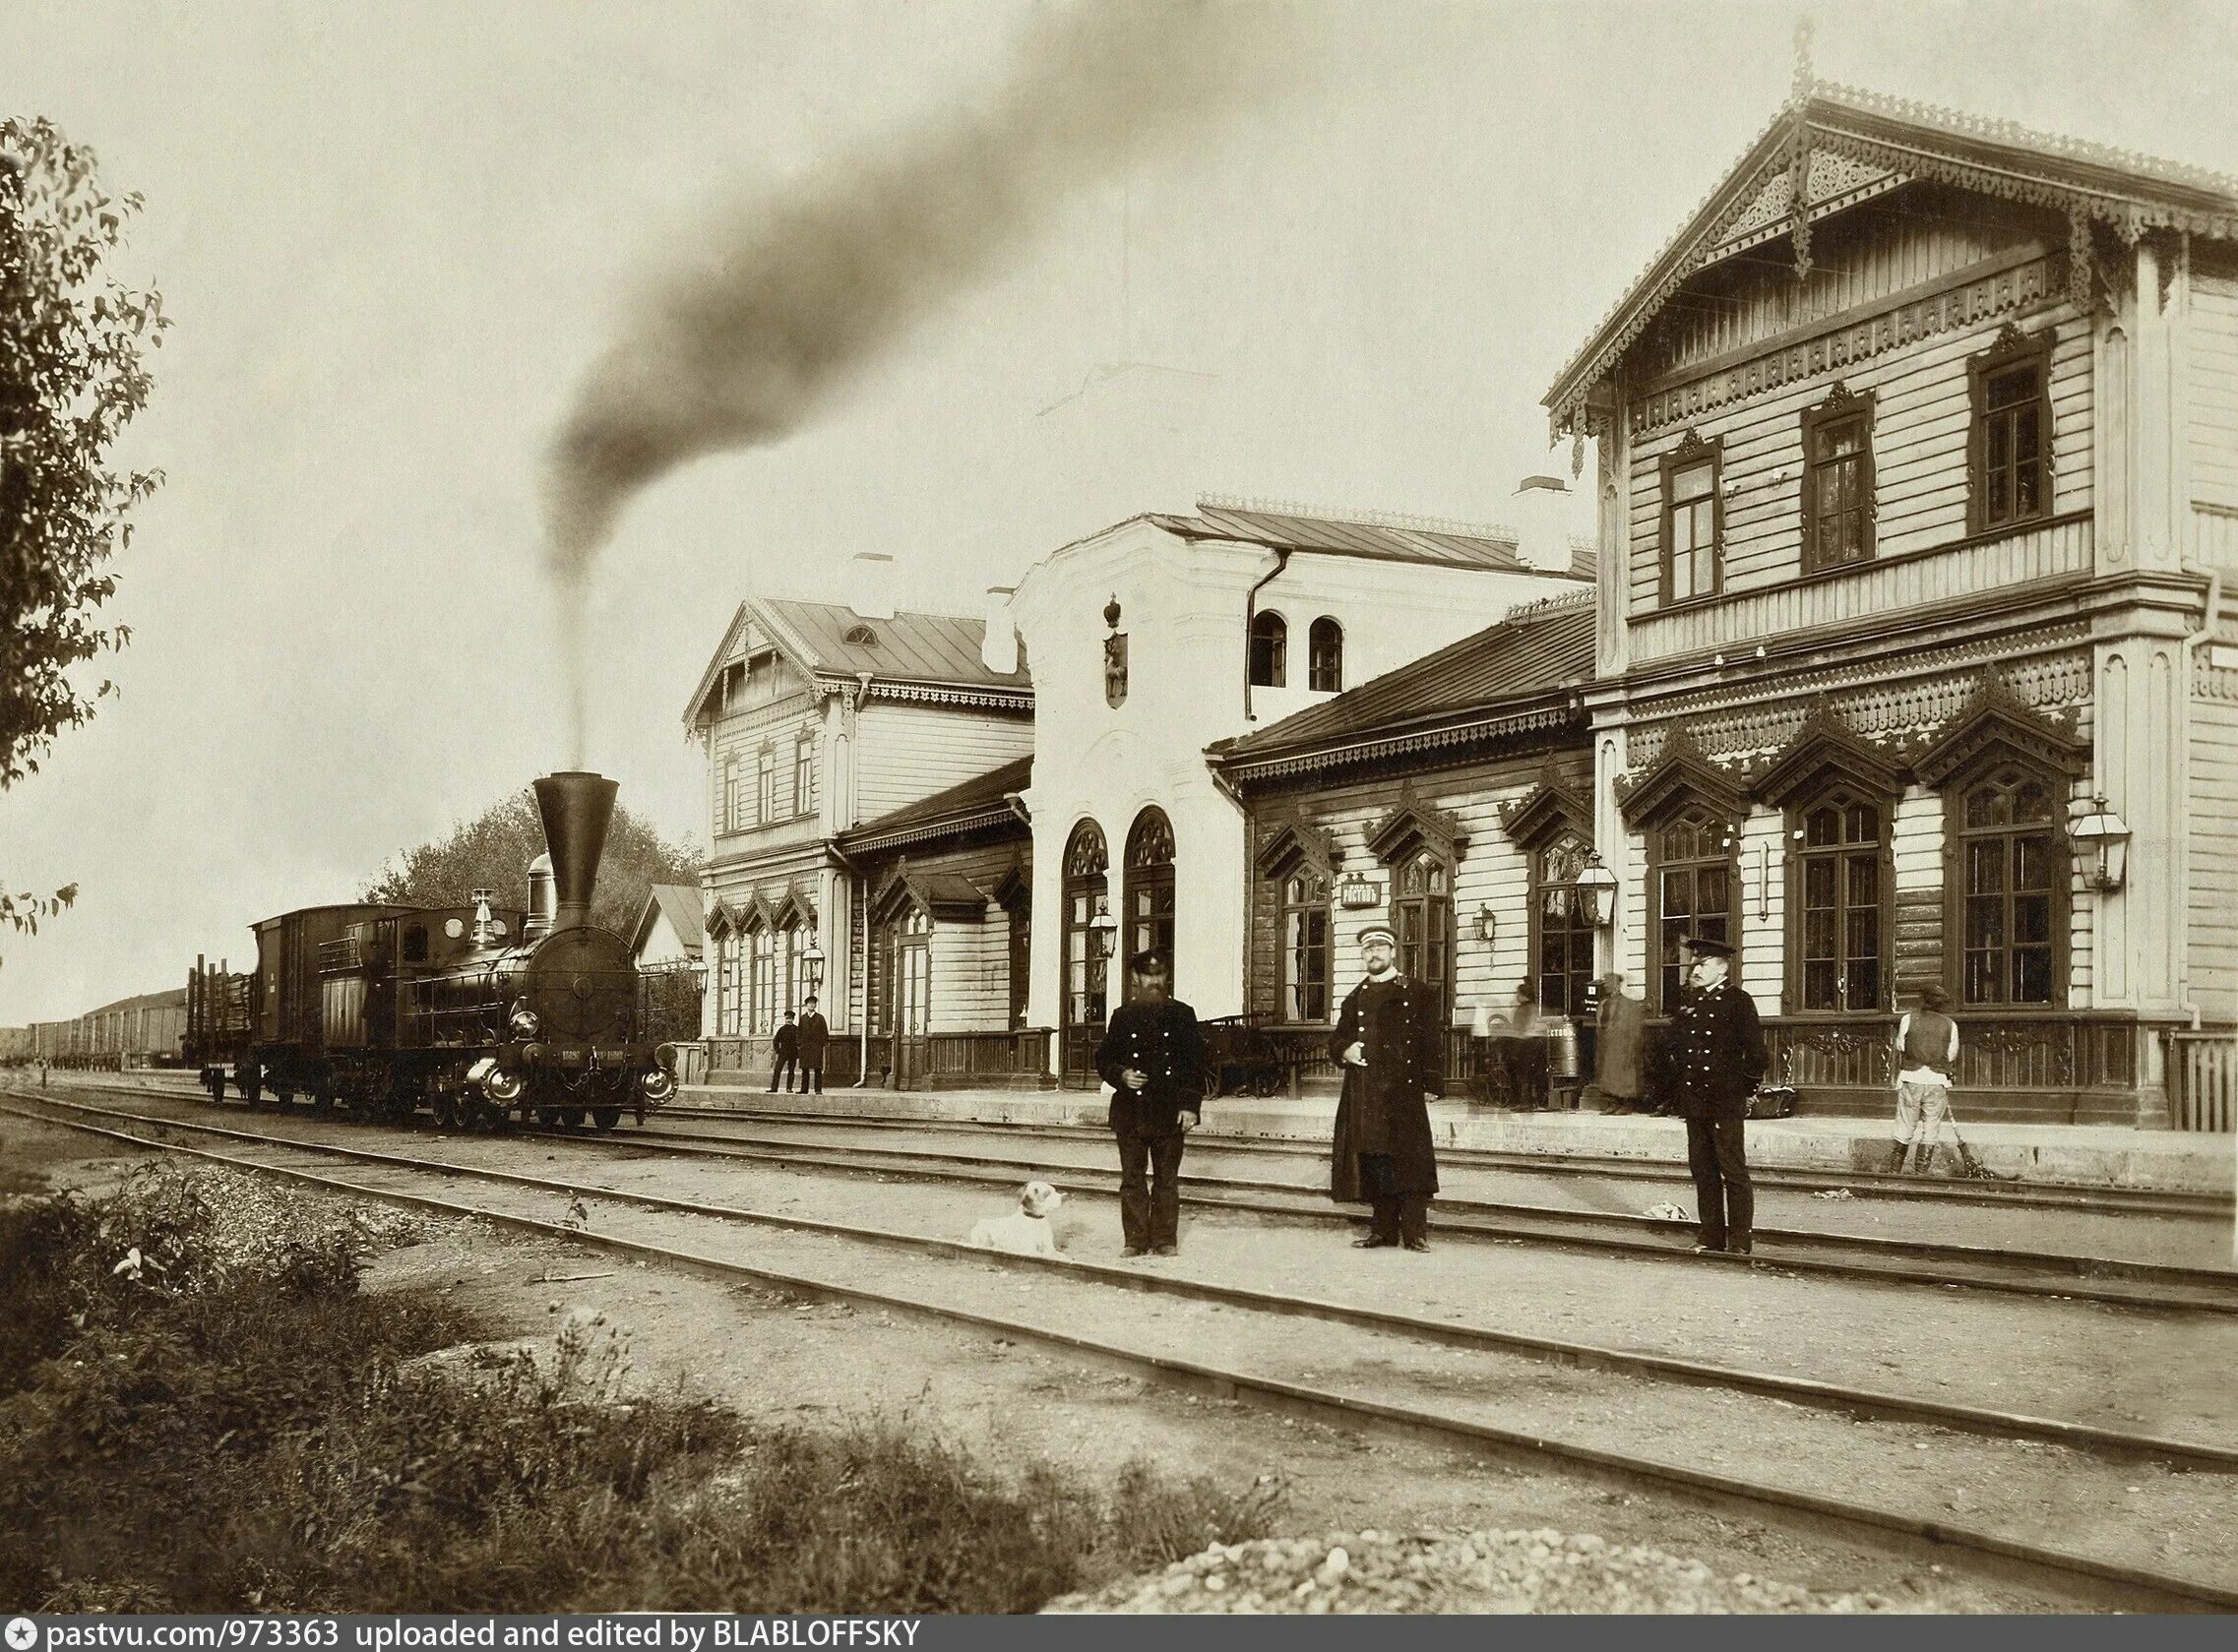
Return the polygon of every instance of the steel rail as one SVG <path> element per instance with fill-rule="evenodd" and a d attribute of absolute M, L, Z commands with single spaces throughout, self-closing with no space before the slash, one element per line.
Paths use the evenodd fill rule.
<path fill-rule="evenodd" d="M 1663 1356 L 1644 1354 L 1579 1341 L 1432 1319 L 1426 1316 L 1080 1260 L 1019 1256 L 1005 1259 L 1152 1295 L 1166 1295 L 1399 1333 L 1448 1346 L 1496 1350 L 1554 1364 L 1647 1377 L 1687 1385 L 1742 1391 L 1849 1415 L 1928 1424 L 1997 1438 L 2031 1438 L 2126 1460 L 2180 1462 L 2203 1471 L 2238 1472 L 2238 1447 L 2145 1435 Z M 66 1102 L 55 1104 L 103 1118 L 417 1170 L 439 1170 L 550 1192 L 590 1194 L 646 1208 L 745 1222 L 788 1231 L 983 1260 L 989 1253 L 959 1242 L 916 1234 L 584 1184 L 579 1182 L 242 1131 L 196 1122 L 164 1120 Z"/>
<path fill-rule="evenodd" d="M 2226 1612 L 2238 1610 L 2238 1589 L 2087 1557 L 1937 1520 L 1446 1415 L 1422 1407 L 1368 1399 L 1321 1387 L 1147 1352 L 1025 1320 L 933 1303 L 907 1295 L 564 1225 L 404 1190 L 372 1187 L 332 1177 L 5 1106 L 0 1110 L 58 1127 L 405 1208 L 426 1210 L 682 1267 L 721 1279 L 743 1278 L 819 1298 L 871 1306 L 951 1326 L 964 1325 L 1048 1346 L 1159 1382 L 1327 1422 L 1341 1421 L 1504 1457 L 1550 1458 L 1599 1478 L 1634 1487 L 1644 1483 L 1757 1514 L 1768 1508 L 1885 1548 L 1960 1550 L 1995 1574 L 2068 1587 L 2084 1583 L 2126 1605 Z M 248 1136 L 265 1145 L 379 1160 L 438 1176 L 467 1176 L 588 1193 L 566 1184 L 277 1137 Z M 243 1134 L 158 1119 L 156 1127 Z"/>

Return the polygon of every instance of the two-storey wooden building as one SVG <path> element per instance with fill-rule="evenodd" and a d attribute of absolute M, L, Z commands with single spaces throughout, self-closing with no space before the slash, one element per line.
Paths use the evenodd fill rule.
<path fill-rule="evenodd" d="M 765 1069 L 774 1028 L 816 987 L 835 1036 L 830 1076 L 851 1078 L 865 1003 L 862 881 L 835 842 L 849 829 L 1031 753 L 1032 689 L 1007 631 L 1001 657 L 990 652 L 983 619 L 897 611 L 878 594 L 890 558 L 858 557 L 848 605 L 752 596 L 741 603 L 692 698 L 684 719 L 706 755 L 711 853 L 705 872 L 707 991 L 704 1022 L 715 1070 Z"/>
<path fill-rule="evenodd" d="M 1624 888 L 1604 948 L 1666 1009 L 1677 991 L 1677 938 L 1692 929 L 1738 940 L 1741 978 L 1768 1016 L 1776 1064 L 1818 1107 L 1887 1107 L 1891 1015 L 1930 982 L 1951 992 L 1963 1035 L 1958 1106 L 1981 1115 L 2158 1122 L 2206 1041 L 2238 1016 L 2238 675 L 2218 598 L 2238 561 L 2238 186 L 2220 176 L 1823 87 L 1798 94 L 1619 303 L 1550 389 L 1553 431 L 1597 442 L 1601 516 L 1596 681 L 1590 692 L 1596 842 Z"/>

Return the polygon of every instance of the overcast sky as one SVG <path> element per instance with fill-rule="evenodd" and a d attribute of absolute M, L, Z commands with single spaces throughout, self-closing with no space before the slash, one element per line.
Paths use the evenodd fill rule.
<path fill-rule="evenodd" d="M 540 454 L 629 298 L 716 209 L 980 95 L 1029 9 L 1011 0 L 521 4 L 12 3 L 0 10 L 0 109 L 48 116 L 98 153 L 108 187 L 145 193 L 124 273 L 158 286 L 175 321 L 127 458 L 163 468 L 108 615 L 134 627 L 114 702 L 0 802 L 0 878 L 19 890 L 81 884 L 78 907 L 32 939 L 0 933 L 0 1024 L 57 1016 L 180 982 L 196 951 L 250 960 L 249 921 L 293 906 L 351 897 L 374 868 L 566 759 L 549 602 L 535 569 Z M 1588 331 L 1779 106 L 1791 78 L 1795 4 L 1376 3 L 1289 7 L 1293 61 L 1236 87 L 1235 114 L 1134 175 L 1072 200 L 992 278 L 932 313 L 805 431 L 777 447 L 696 462 L 635 501 L 598 569 L 590 760 L 667 833 L 699 840 L 702 771 L 680 724 L 685 702 L 737 601 L 749 588 L 829 597 L 851 552 L 893 553 L 906 603 L 976 613 L 982 589 L 1105 520 L 1217 491 L 1498 520 L 1520 475 L 1557 467 L 1537 398 Z M 2232 170 L 2235 10 L 2224 5 L 1876 4 L 1811 5 L 1826 77 Z M 1042 413 L 1124 358 L 1206 374 L 1191 452 L 1114 492 L 1090 402 Z"/>

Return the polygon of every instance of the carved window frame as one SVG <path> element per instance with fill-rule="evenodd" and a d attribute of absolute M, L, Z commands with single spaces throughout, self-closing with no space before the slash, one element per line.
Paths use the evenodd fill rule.
<path fill-rule="evenodd" d="M 1722 593 L 1725 538 L 1721 437 L 1706 439 L 1690 429 L 1677 447 L 1659 459 L 1660 497 L 1658 561 L 1660 601 L 1663 606 L 1714 597 Z M 1710 578 L 1706 587 L 1698 587 L 1683 597 L 1676 595 L 1676 487 L 1679 476 L 1707 463 L 1709 469 L 1711 535 Z"/>
<path fill-rule="evenodd" d="M 1077 824 L 1068 839 L 1063 865 L 1062 944 L 1058 955 L 1060 1028 L 1100 1027 L 1107 1022 L 1106 962 L 1099 954 L 1096 933 L 1090 926 L 1098 897 L 1108 893 L 1108 848 L 1098 823 L 1085 819 Z"/>
<path fill-rule="evenodd" d="M 1527 980 L 1533 985 L 1539 1010 L 1545 1014 L 1582 1017 L 1594 974 L 1595 933 L 1576 885 L 1593 846 L 1589 826 L 1567 823 L 1538 836 L 1529 849 L 1529 959 Z M 1549 971 L 1548 941 L 1560 940 L 1562 968 Z M 1558 980 L 1563 984 L 1562 1004 L 1549 1003 L 1548 982 Z M 1567 877 L 1548 877 L 1549 865 L 1558 862 Z"/>
<path fill-rule="evenodd" d="M 1133 998 L 1132 958 L 1144 950 L 1157 950 L 1167 959 L 1170 982 L 1175 968 L 1176 897 L 1174 832 L 1169 819 L 1161 809 L 1152 804 L 1141 810 L 1129 830 L 1123 871 L 1124 1001 Z"/>
<path fill-rule="evenodd" d="M 795 738 L 792 784 L 793 792 L 793 812 L 796 817 L 813 813 L 816 807 L 815 765 L 815 738 L 812 729 L 803 728 Z"/>
<path fill-rule="evenodd" d="M 1815 790 L 1793 800 L 1785 811 L 1785 955 L 1784 1006 L 1789 1014 L 1840 1016 L 1883 1012 L 1893 1006 L 1895 914 L 1894 799 L 1879 788 L 1834 772 Z M 1835 866 L 1836 981 L 1834 1005 L 1813 1007 L 1808 1001 L 1805 903 L 1810 865 L 1829 860 Z M 1861 855 L 1871 855 L 1876 880 L 1875 961 L 1879 976 L 1870 1002 L 1859 1002 L 1849 993 L 1846 919 L 1854 907 L 1847 897 L 1847 863 Z M 1843 837 L 1834 844 L 1812 846 L 1807 841 L 1810 818 L 1830 806 L 1842 811 Z M 1867 843 L 1847 840 L 1847 811 L 1866 808 L 1874 813 L 1874 838 Z"/>
<path fill-rule="evenodd" d="M 2009 324 L 1989 348 L 1968 358 L 1969 413 L 1967 459 L 1967 524 L 1969 535 L 2021 527 L 2053 515 L 2053 413 L 2051 386 L 2054 332 L 2049 327 L 2029 335 Z M 2036 392 L 2031 403 L 2037 422 L 2038 486 L 2035 508 L 2022 514 L 2016 503 L 2003 517 L 1991 517 L 1989 499 L 1990 392 L 1993 381 L 2013 368 L 2032 365 L 2036 373 Z"/>
<path fill-rule="evenodd" d="M 757 752 L 756 774 L 756 816 L 758 825 L 767 826 L 774 823 L 777 818 L 776 799 L 776 748 L 774 742 L 765 742 Z"/>
<path fill-rule="evenodd" d="M 1249 641 L 1249 680 L 1252 687 L 1278 689 L 1286 687 L 1287 621 L 1280 612 L 1267 608 L 1254 616 Z"/>
<path fill-rule="evenodd" d="M 1683 790 L 1674 795 L 1668 805 L 1641 826 L 1647 839 L 1648 875 L 1647 892 L 1646 972 L 1652 1012 L 1666 1016 L 1676 1011 L 1678 995 L 1665 982 L 1665 972 L 1675 967 L 1664 955 L 1663 913 L 1665 873 L 1684 871 L 1698 887 L 1701 872 L 1721 868 L 1725 877 L 1724 939 L 1738 948 L 1743 929 L 1739 850 L 1745 816 L 1710 797 Z M 1665 833 L 1689 813 L 1700 814 L 1706 825 L 1719 827 L 1718 853 L 1673 858 L 1666 856 Z M 1676 965 L 1676 982 L 1683 987 L 1684 968 L 1682 959 Z M 1701 913 L 1689 912 L 1691 934 Z"/>
<path fill-rule="evenodd" d="M 1874 392 L 1853 392 L 1837 381 L 1823 401 L 1799 414 L 1803 463 L 1799 504 L 1801 522 L 1801 571 L 1805 576 L 1862 566 L 1873 561 L 1877 551 L 1877 497 L 1874 442 L 1876 398 Z M 1815 509 L 1819 474 L 1835 461 L 1822 457 L 1822 447 L 1853 422 L 1858 426 L 1857 480 L 1860 516 L 1860 548 L 1856 556 L 1830 560 L 1818 542 L 1819 513 Z"/>
<path fill-rule="evenodd" d="M 2055 766 L 2004 746 L 1994 746 L 1943 782 L 1947 867 L 1945 904 L 1945 984 L 1958 1012 L 2024 1013 L 2060 1012 L 2068 1008 L 2072 963 L 2072 872 L 2074 857 L 2068 826 L 2070 777 Z M 2040 832 L 2045 837 L 2048 871 L 2049 984 L 2043 999 L 2013 998 L 2014 954 L 2021 947 L 2014 932 L 2014 888 L 1992 891 L 2005 897 L 2000 998 L 1973 998 L 1967 993 L 1967 911 L 1975 845 L 1994 840 L 2001 842 L 2000 873 L 2010 887 L 2016 839 Z M 2043 786 L 2049 801 L 2048 819 L 2044 822 L 1969 827 L 1966 824 L 1967 794 L 1993 781 L 2006 768 L 2017 772 L 2015 791 L 2030 781 Z"/>

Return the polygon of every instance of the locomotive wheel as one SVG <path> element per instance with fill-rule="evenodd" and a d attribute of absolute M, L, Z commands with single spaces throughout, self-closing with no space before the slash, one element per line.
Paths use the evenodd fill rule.
<path fill-rule="evenodd" d="M 587 1123 L 588 1110 L 581 1107 L 571 1107 L 561 1111 L 563 1120 L 569 1128 L 580 1129 Z"/>
<path fill-rule="evenodd" d="M 610 1132 L 617 1128 L 621 1115 L 621 1109 L 617 1107 L 602 1107 L 594 1110 L 592 1116 L 597 1129 L 602 1132 Z"/>
<path fill-rule="evenodd" d="M 438 1125 L 446 1129 L 457 1129 L 460 1122 L 460 1113 L 456 1098 L 448 1093 L 437 1096 L 434 1111 Z"/>
<path fill-rule="evenodd" d="M 539 1126 L 548 1129 L 556 1128 L 561 1121 L 561 1110 L 556 1108 L 544 1107 L 535 1110 L 535 1119 Z"/>

